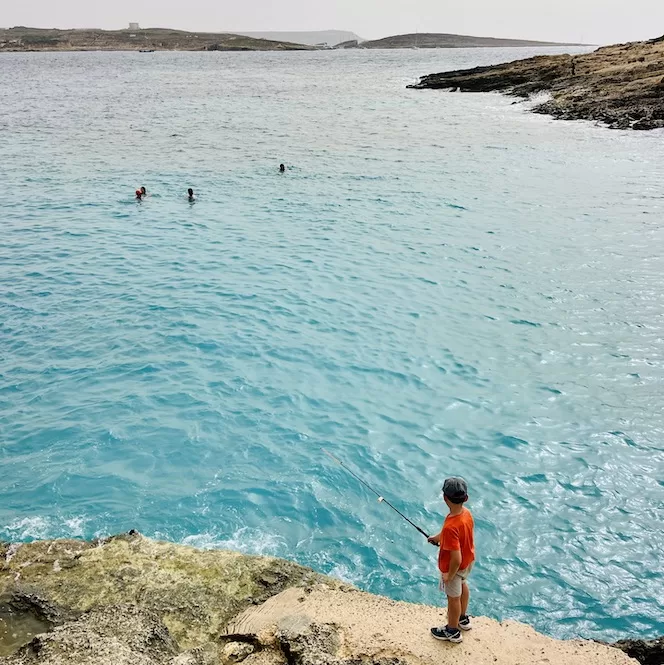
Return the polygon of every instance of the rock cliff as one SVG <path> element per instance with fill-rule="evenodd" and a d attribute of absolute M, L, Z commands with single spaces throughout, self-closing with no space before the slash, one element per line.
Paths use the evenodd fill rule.
<path fill-rule="evenodd" d="M 134 532 L 97 542 L 62 540 L 18 545 L 0 544 L 0 665 L 236 665 L 370 665 L 514 665 L 518 663 L 558 665 L 626 665 L 636 662 L 617 648 L 584 641 L 560 642 L 539 634 L 523 624 L 478 618 L 462 645 L 441 644 L 428 636 L 429 627 L 445 621 L 442 609 L 405 603 L 365 593 L 290 562 L 223 551 L 206 551 L 150 540 Z"/>
<path fill-rule="evenodd" d="M 664 38 L 650 41 L 603 47 L 591 53 L 579 55 L 541 56 L 493 66 L 426 75 L 416 84 L 408 87 L 416 89 L 445 89 L 466 92 L 484 92 L 497 91 L 526 98 L 536 93 L 549 92 L 551 98 L 533 108 L 535 112 L 549 114 L 562 119 L 581 119 L 598 121 L 612 128 L 645 130 L 664 127 Z"/>

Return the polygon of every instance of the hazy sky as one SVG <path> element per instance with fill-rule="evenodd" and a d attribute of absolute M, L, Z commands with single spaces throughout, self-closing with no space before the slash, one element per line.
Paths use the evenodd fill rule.
<path fill-rule="evenodd" d="M 650 38 L 664 34 L 664 0 L 480 0 L 185 0 L 0 0 L 0 27 L 23 25 L 39 27 L 96 27 L 110 29 L 124 28 L 129 21 L 137 21 L 144 27 L 169 27 L 199 31 L 294 30 L 338 29 L 354 31 L 366 39 L 408 32 L 445 32 L 477 35 L 595 43 L 605 43 Z"/>

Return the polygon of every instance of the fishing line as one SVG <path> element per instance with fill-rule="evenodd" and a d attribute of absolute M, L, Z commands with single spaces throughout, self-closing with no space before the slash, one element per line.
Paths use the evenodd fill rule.
<path fill-rule="evenodd" d="M 427 539 L 430 537 L 426 532 L 414 523 L 386 499 L 377 491 L 366 482 L 349 468 L 340 460 L 326 450 L 322 449 L 324 453 L 346 470 L 349 473 L 364 486 L 378 497 L 379 503 L 384 503 L 388 506 L 412 526 Z"/>

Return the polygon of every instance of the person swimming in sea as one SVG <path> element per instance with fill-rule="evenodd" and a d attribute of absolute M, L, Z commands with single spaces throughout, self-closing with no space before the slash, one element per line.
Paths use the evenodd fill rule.
<path fill-rule="evenodd" d="M 137 189 L 135 193 L 135 196 L 136 200 L 142 200 L 142 199 L 144 195 L 142 189 Z"/>
<path fill-rule="evenodd" d="M 282 162 L 279 167 L 280 173 L 284 173 L 286 170 L 286 168 L 284 164 Z"/>
<path fill-rule="evenodd" d="M 142 193 L 142 196 L 145 197 L 147 196 L 147 192 L 145 186 L 142 186 L 140 189 Z"/>
<path fill-rule="evenodd" d="M 188 198 L 189 202 L 193 202 L 195 201 L 195 197 L 194 192 L 192 188 L 189 188 L 188 191 Z"/>

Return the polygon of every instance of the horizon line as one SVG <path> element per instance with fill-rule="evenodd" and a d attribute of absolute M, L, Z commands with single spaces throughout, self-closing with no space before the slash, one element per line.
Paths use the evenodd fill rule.
<path fill-rule="evenodd" d="M 360 42 L 366 42 L 377 41 L 394 37 L 414 35 L 446 35 L 471 38 L 490 39 L 513 41 L 535 42 L 553 45 L 567 46 L 571 45 L 588 46 L 597 46 L 605 42 L 599 42 L 563 41 L 528 37 L 505 37 L 501 36 L 429 31 L 423 32 L 419 31 L 396 33 L 370 39 L 361 38 L 355 31 L 351 30 L 333 28 L 323 29 L 304 29 L 288 30 L 280 29 L 274 30 L 254 29 L 243 31 L 233 29 L 227 30 L 197 30 L 157 26 L 139 27 L 138 31 L 161 30 L 171 30 L 179 32 L 194 34 L 230 34 L 250 37 L 249 33 L 310 33 L 339 32 L 350 33 L 356 36 Z M 115 32 L 127 32 L 132 29 L 128 27 L 112 28 L 102 28 L 93 26 L 83 27 L 45 27 L 30 25 L 16 25 L 9 27 L 0 27 L 0 30 L 8 31 L 19 29 L 25 29 L 63 31 L 90 31 Z M 648 41 L 644 39 L 629 41 Z M 607 43 L 622 43 L 620 42 L 606 42 Z"/>

